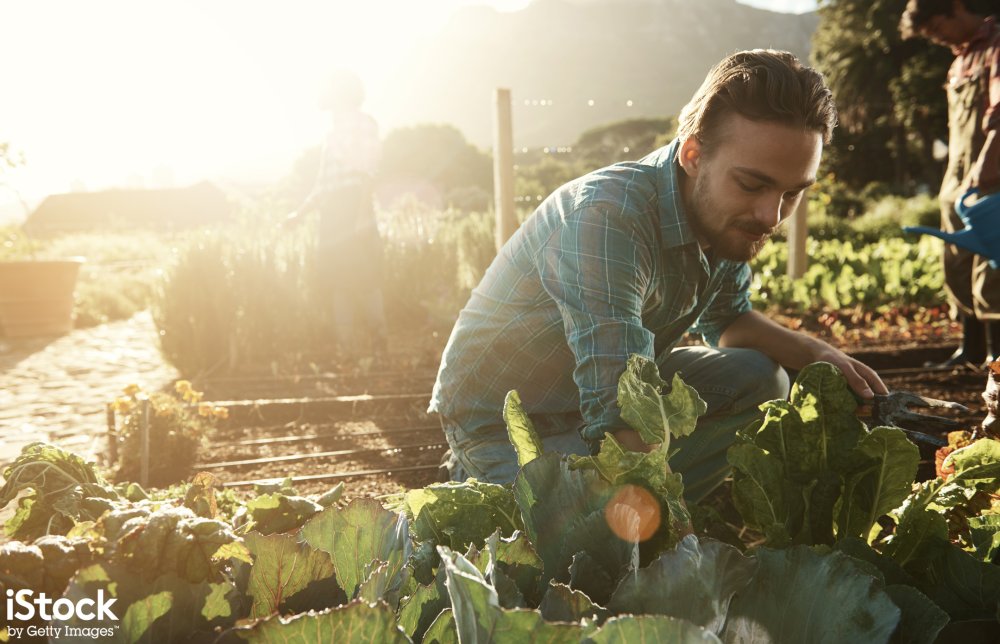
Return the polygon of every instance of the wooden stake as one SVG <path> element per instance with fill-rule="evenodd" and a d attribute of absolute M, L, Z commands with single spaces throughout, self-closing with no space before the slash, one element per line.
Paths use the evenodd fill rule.
<path fill-rule="evenodd" d="M 494 145 L 493 149 L 494 165 L 494 191 L 496 220 L 495 235 L 496 247 L 498 252 L 518 227 L 514 205 L 514 183 L 511 93 L 509 89 L 497 88 L 495 92 L 494 119 Z"/>
<path fill-rule="evenodd" d="M 798 279 L 803 276 L 807 268 L 806 244 L 808 236 L 808 229 L 807 218 L 808 202 L 807 195 L 803 194 L 798 207 L 789 220 L 789 224 L 787 241 L 788 245 L 788 252 L 787 275 L 792 279 Z"/>

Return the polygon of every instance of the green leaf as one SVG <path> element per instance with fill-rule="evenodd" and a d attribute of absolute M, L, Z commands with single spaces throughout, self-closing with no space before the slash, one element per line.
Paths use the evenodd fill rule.
<path fill-rule="evenodd" d="M 785 550 L 760 549 L 756 555 L 758 568 L 750 584 L 737 594 L 731 603 L 722 639 L 728 642 L 786 642 L 790 643 L 835 641 L 852 642 L 886 642 L 900 620 L 900 610 L 870 575 L 864 573 L 850 557 L 837 552 L 820 555 L 804 545 Z"/>
<path fill-rule="evenodd" d="M 519 395 L 516 390 L 511 390 L 506 396 L 503 408 L 503 419 L 506 424 L 509 438 L 514 447 L 517 454 L 518 464 L 522 467 L 544 453 L 544 448 L 542 442 L 535 429 L 532 422 L 523 408 Z"/>
<path fill-rule="evenodd" d="M 599 622 L 603 621 L 612 614 L 609 610 L 596 604 L 585 594 L 566 585 L 555 582 L 552 582 L 546 591 L 542 601 L 539 606 L 539 610 L 545 620 L 551 622 L 564 622 L 577 623 L 585 619 Z"/>
<path fill-rule="evenodd" d="M 332 488 L 325 493 L 316 498 L 316 503 L 325 508 L 332 506 L 342 497 L 345 487 L 344 482 L 339 482 Z"/>
<path fill-rule="evenodd" d="M 442 563 L 446 570 L 448 590 L 461 644 L 516 642 L 526 641 L 577 644 L 583 632 L 580 626 L 573 624 L 547 624 L 539 612 L 531 610 L 506 610 L 501 608 L 495 589 L 487 583 L 481 572 L 463 556 L 444 547 L 439 547 Z"/>
<path fill-rule="evenodd" d="M 1000 551 L 1000 514 L 990 514 L 968 519 L 972 543 L 976 550 L 976 554 L 982 561 L 995 562 Z"/>
<path fill-rule="evenodd" d="M 301 538 L 312 547 L 329 554 L 335 566 L 338 581 L 350 600 L 355 597 L 361 585 L 374 569 L 369 567 L 375 562 L 389 563 L 388 575 L 393 581 L 387 582 L 389 587 L 398 588 L 403 582 L 403 568 L 410 554 L 408 526 L 405 516 L 387 511 L 375 499 L 354 499 L 344 510 L 333 507 L 327 508 L 310 520 L 301 530 Z"/>
<path fill-rule="evenodd" d="M 428 541 L 455 549 L 465 549 L 470 543 L 481 549 L 487 537 L 499 528 L 504 536 L 509 536 L 524 526 L 512 492 L 508 487 L 478 481 L 472 479 L 462 483 L 452 482 L 433 484 L 423 488 L 410 490 L 405 493 L 403 506 L 413 525 L 414 537 L 420 541 Z"/>
<path fill-rule="evenodd" d="M 127 642 L 138 642 L 143 638 L 156 620 L 171 610 L 172 606 L 172 596 L 167 590 L 143 598 L 129 605 L 122 620 L 122 634 Z"/>
<path fill-rule="evenodd" d="M 449 607 L 443 611 L 436 617 L 427 630 L 421 644 L 459 644 L 457 627 L 452 609 Z"/>
<path fill-rule="evenodd" d="M 217 560 L 216 552 L 239 552 L 238 539 L 226 524 L 220 521 L 198 517 L 190 509 L 182 507 L 164 507 L 151 514 L 130 519 L 122 525 L 122 533 L 115 547 L 115 559 L 127 561 L 131 569 L 152 578 L 171 571 L 192 583 L 220 580 L 222 563 Z"/>
<path fill-rule="evenodd" d="M 919 581 L 917 587 L 950 615 L 953 621 L 978 620 L 997 620 L 1000 603 L 1000 567 L 977 559 L 972 555 L 949 543 L 941 543 L 931 560 L 921 567 L 917 574 Z"/>
<path fill-rule="evenodd" d="M 628 615 L 609 619 L 586 640 L 595 644 L 616 644 L 620 643 L 637 644 L 657 644 L 668 641 L 672 644 L 721 644 L 720 639 L 712 633 L 687 621 L 664 615 L 650 615 L 636 616 Z"/>
<path fill-rule="evenodd" d="M 721 632 L 732 597 L 749 583 L 757 567 L 756 560 L 744 556 L 734 547 L 715 541 L 699 542 L 695 535 L 689 535 L 672 551 L 663 554 L 649 566 L 626 576 L 615 591 L 607 608 L 616 613 L 662 614 L 689 621 L 714 633 Z"/>
<path fill-rule="evenodd" d="M 134 642 L 201 641 L 213 638 L 214 628 L 226 629 L 238 618 L 236 607 L 241 599 L 231 583 L 190 583 L 173 574 L 166 574 L 151 580 L 137 574 L 120 564 L 101 563 L 82 568 L 73 578 L 63 596 L 74 603 L 84 599 L 97 600 L 101 595 L 114 600 L 110 608 L 117 619 L 93 620 L 81 620 L 74 617 L 67 620 L 53 620 L 52 625 L 60 627 L 105 628 L 112 629 L 116 634 L 107 641 L 120 642 Z"/>
<path fill-rule="evenodd" d="M 368 604 L 357 601 L 319 613 L 305 613 L 286 618 L 275 616 L 235 631 L 241 638 L 254 643 L 307 642 L 340 642 L 380 644 L 409 644 L 410 640 L 395 623 L 395 616 L 385 604 Z"/>
<path fill-rule="evenodd" d="M 901 621 L 892 641 L 898 644 L 932 644 L 936 641 L 939 634 L 949 622 L 948 614 L 922 593 L 913 587 L 902 585 L 890 585 L 885 587 L 885 591 L 901 611 Z"/>
<path fill-rule="evenodd" d="M 865 463 L 849 475 L 845 482 L 843 500 L 840 513 L 838 537 L 853 536 L 866 536 L 879 518 L 897 507 L 909 494 L 917 473 L 920 456 L 918 448 L 908 439 L 902 430 L 889 427 L 877 427 L 863 437 L 856 448 L 860 460 L 865 458 Z"/>
<path fill-rule="evenodd" d="M 996 491 L 1000 485 L 1000 441 L 988 439 L 982 439 L 974 442 L 949 454 L 945 460 L 944 467 L 951 466 L 955 468 L 955 472 L 951 479 L 962 481 L 963 485 L 970 486 L 975 486 L 979 489 L 990 492 Z"/>
<path fill-rule="evenodd" d="M 287 495 L 279 493 L 272 493 L 258 496 L 246 502 L 245 506 L 247 515 L 249 519 L 240 529 L 244 533 L 252 530 L 264 534 L 285 533 L 299 528 L 308 520 L 324 509 L 322 505 L 304 497 Z"/>
<path fill-rule="evenodd" d="M 446 574 L 442 566 L 434 583 L 428 586 L 418 586 L 416 590 L 401 602 L 398 620 L 399 625 L 409 637 L 415 641 L 420 641 L 433 622 L 450 604 L 445 584 Z"/>
<path fill-rule="evenodd" d="M 686 385 L 677 373 L 673 376 L 670 393 L 664 396 L 660 393 L 667 384 L 660 376 L 656 363 L 647 358 L 634 354 L 629 357 L 625 370 L 619 380 L 618 389 L 618 403 L 623 421 L 639 433 L 646 444 L 669 443 L 669 436 L 679 437 L 689 435 L 694 431 L 698 417 L 707 411 L 707 405 L 693 388 Z"/>
<path fill-rule="evenodd" d="M 265 536 L 250 532 L 244 539 L 255 559 L 251 569 L 247 593 L 252 599 L 251 618 L 262 618 L 277 612 L 286 599 L 305 589 L 312 582 L 328 579 L 335 574 L 334 564 L 328 553 L 315 549 L 308 543 L 301 543 L 293 535 L 281 534 Z"/>
<path fill-rule="evenodd" d="M 18 457 L 3 472 L 4 484 L 0 491 L 0 508 L 4 507 L 18 496 L 22 491 L 31 490 L 31 494 L 20 498 L 16 513 L 5 525 L 6 534 L 11 538 L 28 541 L 46 534 L 65 534 L 77 521 L 97 519 L 103 511 L 103 506 L 95 512 L 83 503 L 87 498 L 96 497 L 112 500 L 121 499 L 118 493 L 99 476 L 92 463 L 86 462 L 77 455 L 50 444 L 35 442 L 25 446 Z"/>
<path fill-rule="evenodd" d="M 738 511 L 748 525 L 764 533 L 769 543 L 777 547 L 787 546 L 791 543 L 790 527 L 790 515 L 801 516 L 802 510 L 800 497 L 785 489 L 789 487 L 784 475 L 784 465 L 779 457 L 755 445 L 748 440 L 737 436 L 737 442 L 727 451 L 727 459 L 734 469 L 732 488 L 733 502 Z"/>
<path fill-rule="evenodd" d="M 577 553 L 586 552 L 594 568 L 589 576 L 596 585 L 601 575 L 614 583 L 622 576 L 632 559 L 632 544 L 614 535 L 605 518 L 605 509 L 616 489 L 592 470 L 572 470 L 565 459 L 554 453 L 548 453 L 529 463 L 519 471 L 514 486 L 514 494 L 524 520 L 526 533 L 544 564 L 542 584 L 546 586 L 551 578 L 564 583 L 569 581 L 569 567 Z M 610 594 L 612 588 L 605 586 L 602 591 L 604 598 Z M 591 595 L 595 601 L 601 601 L 601 596 Z"/>

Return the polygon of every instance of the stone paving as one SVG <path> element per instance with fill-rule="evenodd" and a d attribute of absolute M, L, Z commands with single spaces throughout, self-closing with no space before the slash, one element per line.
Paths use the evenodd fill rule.
<path fill-rule="evenodd" d="M 56 443 L 90 460 L 100 460 L 106 448 L 106 404 L 122 393 L 122 388 L 131 383 L 138 384 L 148 391 L 160 390 L 178 377 L 177 371 L 160 356 L 156 329 L 150 313 L 142 312 L 130 319 L 72 332 L 58 338 L 0 339 L 0 467 L 15 459 L 25 444 L 40 440 Z"/>

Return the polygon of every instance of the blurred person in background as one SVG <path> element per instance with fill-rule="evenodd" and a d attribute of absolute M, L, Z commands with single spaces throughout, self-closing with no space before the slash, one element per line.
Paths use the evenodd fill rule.
<path fill-rule="evenodd" d="M 337 70 L 329 77 L 320 97 L 320 107 L 330 113 L 329 127 L 322 145 L 319 169 L 313 188 L 300 207 L 287 218 L 289 223 L 301 221 L 303 215 L 316 209 L 319 215 L 317 262 L 321 291 L 333 317 L 338 355 L 342 360 L 351 361 L 366 355 L 365 344 L 358 339 L 359 327 L 364 329 L 371 350 L 366 354 L 381 360 L 387 349 L 387 332 L 382 291 L 382 245 L 376 223 L 373 201 L 373 179 L 381 150 L 376 121 L 361 109 L 364 98 L 364 88 L 359 78 L 350 71 Z"/>
<path fill-rule="evenodd" d="M 828 142 L 837 119 L 831 93 L 820 75 L 786 52 L 755 50 L 731 55 L 715 66 L 681 114 L 677 139 L 639 161 L 614 164 L 565 184 L 545 200 L 502 248 L 461 312 L 444 351 L 429 410 L 439 414 L 450 451 L 445 464 L 453 480 L 477 479 L 506 485 L 514 480 L 519 465 L 501 416 L 506 393 L 515 388 L 547 451 L 588 455 L 610 434 L 626 449 L 645 452 L 651 448 L 623 422 L 617 402 L 617 384 L 631 353 L 655 360 L 665 381 L 678 373 L 709 405 L 693 434 L 676 440 L 669 465 L 683 475 L 686 499 L 698 501 L 721 483 L 731 470 L 725 456 L 738 430 L 762 415 L 759 404 L 788 396 L 789 378 L 783 367 L 797 369 L 822 360 L 839 367 L 856 393 L 866 399 L 887 390 L 876 372 L 825 342 L 785 328 L 750 307 L 750 261 L 796 207 L 816 177 L 824 143 Z M 676 346 L 688 331 L 701 335 L 705 346 Z"/>
<path fill-rule="evenodd" d="M 919 36 L 951 49 L 955 58 L 949 70 L 946 87 L 948 102 L 949 124 L 948 163 L 939 195 L 941 206 L 941 228 L 948 232 L 964 229 L 964 225 L 955 211 L 955 203 L 968 189 L 977 188 L 983 194 L 996 191 L 1000 184 L 1000 143 L 997 132 L 1000 121 L 1000 28 L 994 18 L 974 13 L 965 0 L 909 0 L 900 22 L 900 30 L 904 38 Z M 989 267 L 987 259 L 951 244 L 945 244 L 943 257 L 946 288 L 954 317 L 962 320 L 962 343 L 951 357 L 938 365 L 930 363 L 926 366 L 970 366 L 977 368 L 997 357 L 1000 352 L 1000 272 Z"/>

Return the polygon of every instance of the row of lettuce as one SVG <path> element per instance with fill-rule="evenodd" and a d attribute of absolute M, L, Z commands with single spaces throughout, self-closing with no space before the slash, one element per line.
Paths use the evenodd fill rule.
<path fill-rule="evenodd" d="M 51 445 L 33 444 L 6 470 L 0 505 L 17 504 L 5 531 L 14 540 L 0 547 L 0 586 L 79 601 L 102 594 L 114 598 L 115 619 L 88 622 L 57 618 L 51 625 L 111 629 L 111 641 L 608 642 L 988 642 L 998 633 L 1000 525 L 1000 442 L 985 439 L 953 451 L 946 459 L 948 477 L 916 483 L 919 451 L 898 428 L 864 426 L 842 374 L 820 362 L 801 371 L 789 400 L 767 403 L 764 418 L 741 430 L 728 456 L 734 468 L 733 501 L 751 532 L 761 537 L 752 548 L 701 537 L 703 509 L 683 503 L 683 479 L 666 468 L 671 439 L 690 434 L 706 405 L 677 376 L 668 387 L 650 362 L 633 356 L 618 388 L 624 418 L 654 448 L 648 453 L 627 452 L 609 435 L 595 457 L 564 456 L 546 452 L 513 391 L 503 412 L 521 467 L 512 487 L 475 482 L 438 484 L 409 491 L 384 503 L 365 498 L 343 503 L 341 485 L 315 499 L 299 496 L 286 483 L 261 487 L 244 503 L 206 474 L 181 487 L 149 494 L 134 485 L 110 486 L 88 463 Z"/>

